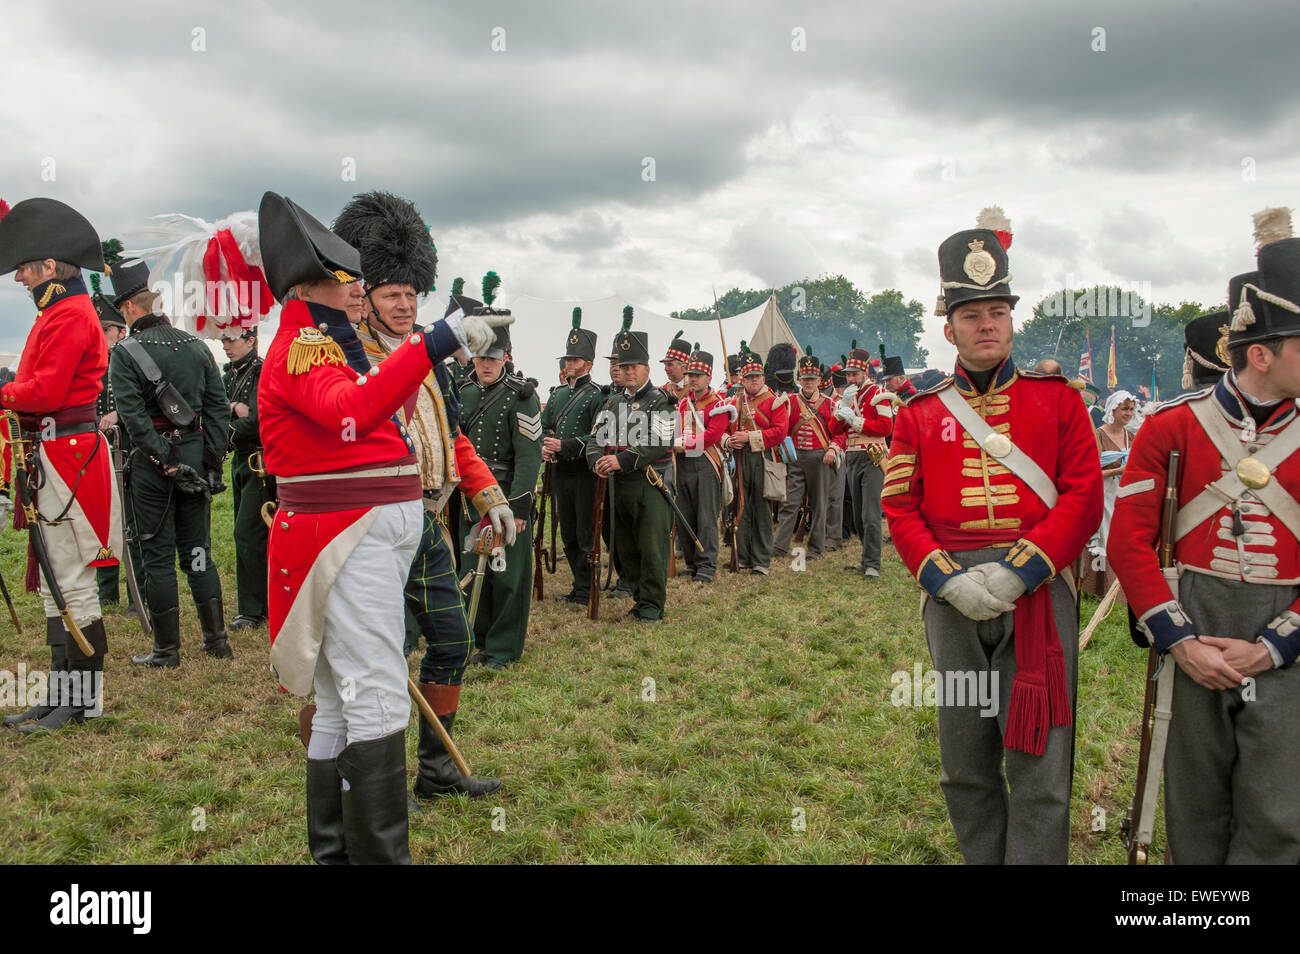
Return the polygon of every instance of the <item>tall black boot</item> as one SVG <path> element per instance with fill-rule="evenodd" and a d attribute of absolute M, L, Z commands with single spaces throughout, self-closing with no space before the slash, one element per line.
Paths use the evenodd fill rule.
<path fill-rule="evenodd" d="M 69 724 L 79 724 L 87 719 L 87 711 L 98 709 L 99 693 L 102 674 L 103 654 L 84 658 L 78 651 L 74 658 L 68 660 L 65 667 L 64 679 L 58 690 L 59 696 L 57 707 L 37 721 L 20 726 L 18 731 L 25 734 L 60 729 Z M 82 627 L 82 632 L 98 653 L 102 653 L 106 645 L 106 636 L 101 618 Z"/>
<path fill-rule="evenodd" d="M 337 760 L 338 771 L 346 786 L 342 794 L 342 818 L 348 858 L 351 864 L 410 864 L 405 761 L 405 731 L 400 731 L 378 739 L 352 743 L 341 751 Z"/>
<path fill-rule="evenodd" d="M 436 731 L 421 716 L 418 752 L 418 774 L 414 789 L 415 797 L 429 799 L 462 793 L 472 798 L 482 798 L 497 791 L 501 785 L 500 780 L 491 778 L 463 777 Z M 450 736 L 455 717 L 455 712 L 445 715 L 439 715 L 438 719 Z"/>
<path fill-rule="evenodd" d="M 174 668 L 180 665 L 180 646 L 179 607 L 174 607 L 165 611 L 152 613 L 151 620 L 154 631 L 154 642 L 152 652 L 132 657 L 132 664 L 159 667 Z"/>
<path fill-rule="evenodd" d="M 215 598 L 196 605 L 203 635 L 203 651 L 208 654 L 217 658 L 233 658 L 233 652 L 228 643 L 224 620 L 222 602 L 220 598 Z"/>
<path fill-rule="evenodd" d="M 6 727 L 12 727 L 43 718 L 52 712 L 58 705 L 57 694 L 58 678 L 56 674 L 63 671 L 67 665 L 65 642 L 67 635 L 60 617 L 47 617 L 47 642 L 51 648 L 50 678 L 47 682 L 47 693 L 46 704 L 34 705 L 25 712 L 4 717 L 0 724 Z"/>
<path fill-rule="evenodd" d="M 309 759 L 307 760 L 306 797 L 309 849 L 314 860 L 321 865 L 345 865 L 349 863 L 344 831 L 341 780 L 336 759 Z"/>

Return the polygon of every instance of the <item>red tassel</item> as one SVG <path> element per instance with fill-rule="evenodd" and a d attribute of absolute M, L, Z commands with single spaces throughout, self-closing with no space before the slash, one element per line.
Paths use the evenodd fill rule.
<path fill-rule="evenodd" d="M 1065 670 L 1063 656 L 1058 652 L 1048 656 L 1046 667 L 1046 676 L 1052 726 L 1069 726 L 1073 724 L 1073 714 L 1069 703 Z"/>
<path fill-rule="evenodd" d="M 1004 747 L 1036 755 L 1044 754 L 1049 720 L 1049 695 L 1046 686 L 1034 682 L 1017 674 L 1014 680 L 1008 708 L 1008 718 L 1004 741 Z"/>
<path fill-rule="evenodd" d="M 25 577 L 25 588 L 28 593 L 38 593 L 40 588 L 40 578 L 39 563 L 35 551 L 34 544 L 29 534 L 27 553 L 27 561 Z"/>

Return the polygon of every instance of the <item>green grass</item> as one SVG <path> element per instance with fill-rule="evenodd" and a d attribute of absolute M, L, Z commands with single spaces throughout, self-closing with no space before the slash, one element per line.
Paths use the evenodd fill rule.
<path fill-rule="evenodd" d="M 856 556 L 851 545 L 797 573 L 779 565 L 768 578 L 721 573 L 711 588 L 670 580 L 667 621 L 655 626 L 587 621 L 581 609 L 553 602 L 570 587 L 567 569 L 546 578 L 546 604 L 533 607 L 524 659 L 508 672 L 469 671 L 456 726 L 458 744 L 476 773 L 504 779 L 502 792 L 482 801 L 446 799 L 411 819 L 411 850 L 415 862 L 800 863 L 953 863 L 961 860 L 940 792 L 935 710 L 892 706 L 890 675 L 919 663 L 930 669 L 918 612 L 918 589 L 888 546 L 881 581 L 870 585 L 839 569 Z M 105 715 L 86 724 L 40 738 L 0 733 L 0 863 L 306 863 L 303 750 L 296 734 L 300 699 L 279 691 L 269 673 L 265 630 L 232 638 L 236 659 L 222 663 L 203 656 L 192 605 L 182 596 L 182 667 L 175 671 L 137 671 L 127 658 L 149 642 L 120 607 L 110 611 Z M 1071 858 L 1076 863 L 1123 863 L 1118 827 L 1132 793 L 1144 660 L 1128 640 L 1120 606 L 1082 653 Z M 18 602 L 25 635 L 0 618 L 0 665 L 43 668 L 48 662 L 40 604 L 21 590 L 23 536 L 0 533 L 0 566 Z M 235 615 L 230 499 L 222 496 L 212 517 L 229 618 Z M 613 621 L 631 606 L 628 600 L 602 600 L 602 618 Z M 415 771 L 415 731 L 408 731 L 408 770 Z M 1106 831 L 1092 831 L 1095 807 L 1106 812 Z"/>

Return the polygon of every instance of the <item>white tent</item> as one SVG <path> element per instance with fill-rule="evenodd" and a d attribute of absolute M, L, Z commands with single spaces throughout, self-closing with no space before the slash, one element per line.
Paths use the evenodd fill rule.
<path fill-rule="evenodd" d="M 520 294 L 505 304 L 517 319 L 510 329 L 515 367 L 547 385 L 554 384 L 565 337 L 572 324 L 572 308 L 582 307 L 582 326 L 598 333 L 597 358 L 608 355 L 615 335 L 620 328 L 624 305 L 634 305 L 633 330 L 648 331 L 653 370 L 679 330 L 690 340 L 715 356 L 715 383 L 724 380 L 725 366 L 718 322 L 676 319 L 636 306 L 617 293 L 603 298 L 577 301 L 555 301 Z M 784 341 L 799 347 L 772 294 L 765 303 L 746 312 L 722 319 L 722 330 L 730 353 L 737 353 L 741 339 L 746 341 L 752 350 L 764 357 L 771 346 Z M 421 311 L 419 320 L 425 324 L 440 318 L 445 307 L 445 299 L 431 299 Z M 607 378 L 605 363 L 597 361 L 596 380 Z M 652 370 L 652 381 L 660 381 L 663 373 Z"/>

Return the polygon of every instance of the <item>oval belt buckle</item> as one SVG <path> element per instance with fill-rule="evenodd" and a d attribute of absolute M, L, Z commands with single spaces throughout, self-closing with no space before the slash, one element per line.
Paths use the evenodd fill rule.
<path fill-rule="evenodd" d="M 990 456 L 1000 459 L 1006 457 L 1012 450 L 1011 439 L 1002 433 L 994 432 L 986 436 L 982 443 L 983 448 Z"/>
<path fill-rule="evenodd" d="M 1271 472 L 1268 466 L 1254 456 L 1248 456 L 1241 459 L 1237 464 L 1235 470 L 1237 476 L 1245 486 L 1253 490 L 1257 490 L 1266 486 L 1271 479 Z"/>

